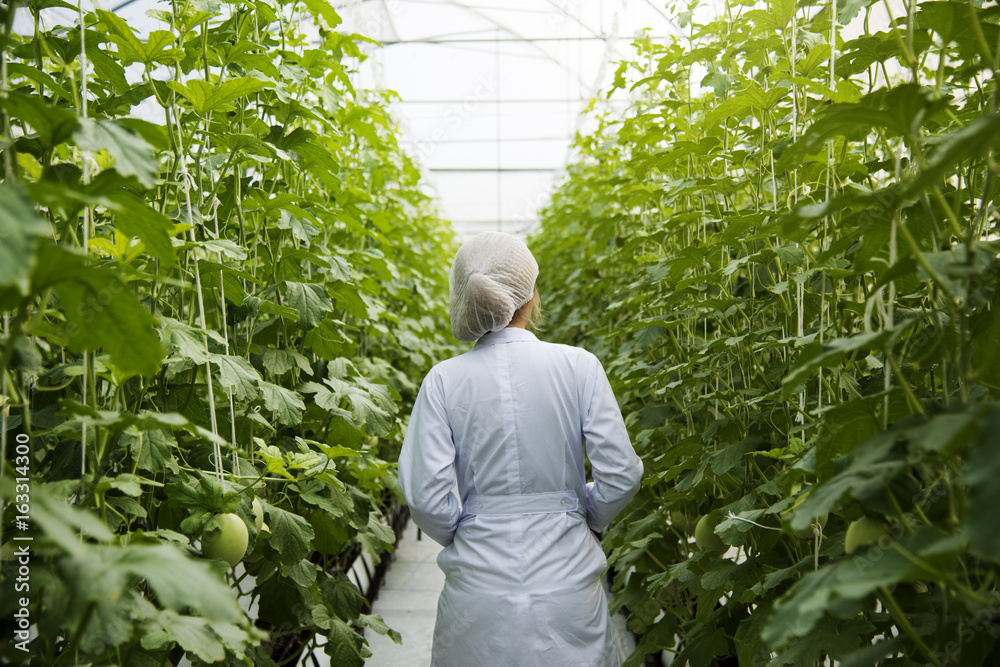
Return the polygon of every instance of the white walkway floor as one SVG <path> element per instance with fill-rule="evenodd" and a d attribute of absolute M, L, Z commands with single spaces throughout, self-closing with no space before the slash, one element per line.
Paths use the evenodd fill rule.
<path fill-rule="evenodd" d="M 396 548 L 394 559 L 388 569 L 385 580 L 373 605 L 373 613 L 381 615 L 388 626 L 400 632 L 403 639 L 402 645 L 395 644 L 391 639 L 370 632 L 366 633 L 373 656 L 366 661 L 366 667 L 426 667 L 430 665 L 431 649 L 438 597 L 444 584 L 444 575 L 438 567 L 435 560 L 442 547 L 425 535 L 417 541 L 417 528 L 411 519 L 407 525 Z"/>
<path fill-rule="evenodd" d="M 438 596 L 444 584 L 444 577 L 435 560 L 442 547 L 425 535 L 418 541 L 416 525 L 409 521 L 397 546 L 394 558 L 388 569 L 385 580 L 373 607 L 373 613 L 381 615 L 387 624 L 402 634 L 403 644 L 398 646 L 387 637 L 366 633 L 373 656 L 365 664 L 371 667 L 426 667 L 430 666 L 431 648 Z M 635 649 L 635 642 L 626 629 L 623 616 L 619 615 L 612 619 L 619 659 L 623 660 Z"/>

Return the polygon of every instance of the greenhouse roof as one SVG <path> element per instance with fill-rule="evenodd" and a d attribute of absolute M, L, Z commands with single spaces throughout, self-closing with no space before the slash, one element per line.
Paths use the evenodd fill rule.
<path fill-rule="evenodd" d="M 520 233 L 532 227 L 554 181 L 565 163 L 586 102 L 612 81 L 616 61 L 629 55 L 634 34 L 645 27 L 670 28 L 670 22 L 655 2 L 613 2 L 601 0 L 482 0 L 462 2 L 431 0 L 374 0 L 348 3 L 339 8 L 347 28 L 371 36 L 383 44 L 364 65 L 360 74 L 362 86 L 387 88 L 398 92 L 401 100 L 392 105 L 413 153 L 421 160 L 438 195 L 443 215 L 452 221 L 462 237 L 488 228 Z"/>

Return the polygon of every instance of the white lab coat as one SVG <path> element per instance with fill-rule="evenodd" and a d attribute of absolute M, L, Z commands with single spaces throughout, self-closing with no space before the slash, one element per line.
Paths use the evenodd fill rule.
<path fill-rule="evenodd" d="M 541 342 L 525 329 L 507 328 L 483 336 L 471 351 L 436 365 L 422 382 L 399 458 L 399 479 L 415 522 L 426 534 L 446 547 L 436 559 L 447 579 L 438 604 L 432 659 L 433 667 L 617 666 L 619 658 L 614 648 L 607 600 L 600 582 L 607 561 L 591 529 L 601 532 L 637 491 L 644 468 L 633 450 L 618 406 L 598 358 L 579 348 Z M 585 484 L 585 448 L 595 481 Z M 452 492 L 456 482 L 462 507 Z"/>

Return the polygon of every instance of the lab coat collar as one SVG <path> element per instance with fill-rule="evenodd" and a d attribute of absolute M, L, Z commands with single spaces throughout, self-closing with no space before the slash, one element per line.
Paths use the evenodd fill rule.
<path fill-rule="evenodd" d="M 525 329 L 514 327 L 506 327 L 495 332 L 491 332 L 486 334 L 479 339 L 474 347 L 476 348 L 501 343 L 532 341 L 537 341 L 536 336 Z"/>

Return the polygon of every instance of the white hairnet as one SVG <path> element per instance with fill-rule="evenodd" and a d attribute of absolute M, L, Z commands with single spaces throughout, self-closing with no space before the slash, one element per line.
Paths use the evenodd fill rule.
<path fill-rule="evenodd" d="M 539 266 L 525 243 L 512 235 L 500 232 L 482 232 L 461 246 L 455 257 L 450 274 L 451 325 L 454 336 L 461 341 L 475 341 L 485 334 L 506 327 L 510 322 L 516 310 L 532 299 Z"/>

